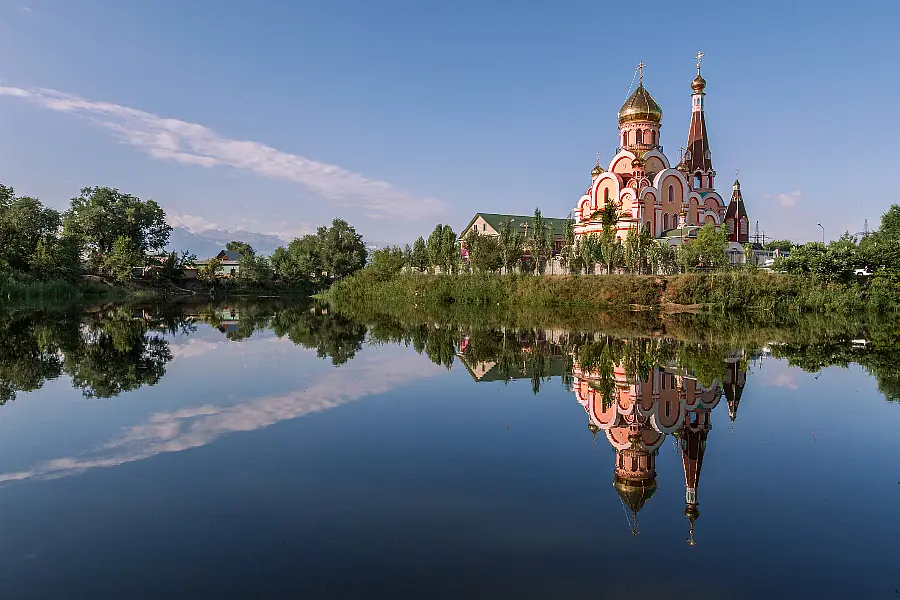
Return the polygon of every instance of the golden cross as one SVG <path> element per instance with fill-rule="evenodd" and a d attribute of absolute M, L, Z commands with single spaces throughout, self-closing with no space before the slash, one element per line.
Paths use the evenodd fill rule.
<path fill-rule="evenodd" d="M 735 176 L 737 180 L 739 173 L 739 169 L 736 168 L 735 171 Z"/>
<path fill-rule="evenodd" d="M 680 147 L 679 150 L 679 154 L 680 162 L 683 162 L 684 158 L 683 160 L 684 147 Z"/>
<path fill-rule="evenodd" d="M 699 49 L 696 55 L 698 72 L 699 73 L 702 60 L 702 59 L 704 55 L 701 50 L 700 52 Z"/>
<path fill-rule="evenodd" d="M 600 151 L 597 151 L 596 154 L 596 162 L 597 166 L 599 166 L 600 154 L 601 154 Z"/>
<path fill-rule="evenodd" d="M 641 61 L 638 66 L 637 69 L 639 72 L 639 85 L 642 85 L 643 75 L 643 70 L 647 65 Z"/>

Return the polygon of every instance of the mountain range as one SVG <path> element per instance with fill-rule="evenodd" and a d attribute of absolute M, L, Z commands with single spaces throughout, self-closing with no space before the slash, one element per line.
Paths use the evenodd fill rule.
<path fill-rule="evenodd" d="M 200 259 L 216 256 L 220 251 L 224 249 L 229 241 L 242 241 L 251 245 L 258 253 L 266 256 L 271 255 L 277 247 L 287 245 L 289 241 L 274 235 L 252 232 L 244 230 L 211 229 L 200 231 L 192 231 L 185 227 L 174 227 L 171 232 L 167 251 L 181 252 L 186 251 L 194 254 Z M 386 242 L 365 240 L 366 245 L 370 252 L 390 245 Z"/>

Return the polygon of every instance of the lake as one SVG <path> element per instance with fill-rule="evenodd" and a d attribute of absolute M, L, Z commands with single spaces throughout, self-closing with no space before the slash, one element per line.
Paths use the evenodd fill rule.
<path fill-rule="evenodd" d="M 746 345 L 574 332 L 358 322 L 318 306 L 239 303 L 204 307 L 17 314 L 0 320 L 0 587 L 4 598 L 640 598 L 900 598 L 900 435 L 900 382 L 893 348 L 851 337 Z"/>

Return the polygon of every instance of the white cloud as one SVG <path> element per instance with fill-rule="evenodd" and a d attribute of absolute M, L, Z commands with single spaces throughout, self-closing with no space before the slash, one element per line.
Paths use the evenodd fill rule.
<path fill-rule="evenodd" d="M 272 179 L 291 181 L 302 185 L 317 195 L 339 205 L 358 207 L 374 218 L 432 218 L 442 214 L 446 208 L 444 203 L 434 198 L 416 196 L 387 182 L 369 178 L 342 168 L 278 150 L 257 142 L 227 138 L 202 125 L 164 117 L 116 104 L 86 100 L 80 97 L 51 89 L 35 88 L 26 89 L 0 85 L 0 95 L 20 98 L 50 110 L 77 115 L 111 131 L 122 141 L 140 149 L 153 158 L 206 168 L 224 166 Z"/>
<path fill-rule="evenodd" d="M 802 197 L 801 191 L 796 190 L 789 193 L 782 193 L 774 195 L 764 194 L 763 197 L 769 199 L 776 199 L 783 208 L 788 208 L 788 209 L 796 207 Z"/>
<path fill-rule="evenodd" d="M 398 361 L 395 356 L 385 356 L 352 363 L 330 372 L 308 388 L 282 395 L 268 396 L 231 406 L 201 405 L 152 415 L 145 422 L 123 429 L 120 434 L 90 452 L 49 460 L 22 471 L 0 473 L 0 483 L 33 479 L 49 479 L 73 475 L 92 469 L 113 467 L 150 458 L 162 454 L 183 451 L 207 445 L 226 434 L 259 430 L 279 422 L 320 412 L 382 393 L 409 382 L 438 375 L 446 371 L 421 357 L 411 360 Z"/>
<path fill-rule="evenodd" d="M 194 233 L 205 231 L 218 228 L 218 224 L 207 220 L 202 217 L 179 213 L 166 208 L 166 222 L 173 227 L 182 227 Z"/>

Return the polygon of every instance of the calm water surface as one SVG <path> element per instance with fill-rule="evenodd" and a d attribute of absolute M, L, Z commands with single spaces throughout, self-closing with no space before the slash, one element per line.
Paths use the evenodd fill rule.
<path fill-rule="evenodd" d="M 4 598 L 639 598 L 900 598 L 900 434 L 900 405 L 893 399 L 892 358 L 847 340 L 836 347 L 726 347 L 548 331 L 504 332 L 427 327 L 387 331 L 303 307 L 284 310 L 217 308 L 174 315 L 137 311 L 5 319 L 0 330 L 0 473 L 0 589 Z"/>

